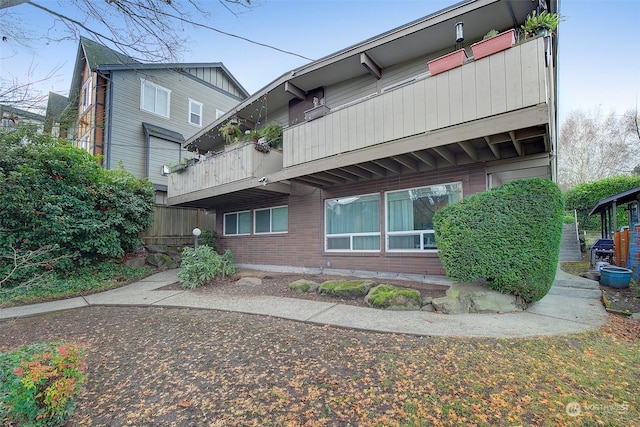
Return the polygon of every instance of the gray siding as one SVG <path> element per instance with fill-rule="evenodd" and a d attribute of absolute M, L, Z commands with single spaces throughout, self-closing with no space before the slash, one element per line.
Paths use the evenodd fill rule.
<path fill-rule="evenodd" d="M 194 76 L 223 90 L 240 98 L 244 98 L 244 97 L 240 90 L 234 82 L 230 80 L 222 68 L 216 67 L 217 68 L 205 67 L 199 67 L 197 68 L 188 68 L 184 70 Z"/>
<path fill-rule="evenodd" d="M 111 168 L 116 168 L 121 164 L 124 169 L 139 177 L 145 177 L 147 160 L 146 143 L 142 123 L 145 122 L 180 133 L 186 140 L 202 128 L 189 123 L 189 98 L 204 104 L 202 121 L 205 126 L 215 121 L 216 110 L 227 111 L 237 104 L 237 99 L 227 95 L 216 89 L 203 84 L 181 73 L 169 70 L 147 70 L 143 72 L 133 71 L 120 71 L 112 73 L 113 90 L 111 130 L 111 151 L 110 162 Z M 140 109 L 141 79 L 144 79 L 170 90 L 170 112 L 169 119 Z M 162 163 L 177 163 L 181 158 L 177 151 L 169 149 L 163 157 Z M 166 185 L 166 178 L 156 174 L 155 162 L 150 170 L 152 183 Z M 159 161 L 159 157 L 154 154 L 154 162 Z"/>

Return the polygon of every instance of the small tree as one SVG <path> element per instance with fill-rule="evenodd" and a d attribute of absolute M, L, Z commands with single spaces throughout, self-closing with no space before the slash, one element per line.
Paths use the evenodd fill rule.
<path fill-rule="evenodd" d="M 529 304 L 539 300 L 548 292 L 554 280 L 558 259 L 564 209 L 562 195 L 557 185 L 549 180 L 537 178 L 511 182 L 499 188 L 465 197 L 461 202 L 450 205 L 436 212 L 433 220 L 439 254 L 448 276 L 461 281 L 473 281 L 484 278 L 492 289 L 519 296 L 523 302 Z"/>

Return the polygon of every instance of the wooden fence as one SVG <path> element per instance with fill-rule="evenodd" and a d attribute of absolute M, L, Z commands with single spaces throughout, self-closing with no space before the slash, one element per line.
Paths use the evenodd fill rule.
<path fill-rule="evenodd" d="M 192 232 L 196 227 L 202 230 L 215 230 L 215 221 L 216 217 L 214 212 L 202 209 L 190 208 L 169 207 L 162 205 L 156 205 L 154 211 L 154 218 L 152 226 L 140 235 L 146 246 L 147 245 L 181 246 L 193 244 L 194 238 Z"/>

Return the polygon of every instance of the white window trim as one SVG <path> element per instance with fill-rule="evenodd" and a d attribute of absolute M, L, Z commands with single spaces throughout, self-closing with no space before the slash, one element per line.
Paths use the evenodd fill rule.
<path fill-rule="evenodd" d="M 258 232 L 256 229 L 257 222 L 256 219 L 257 212 L 262 211 L 270 211 L 270 231 L 273 227 L 273 215 L 272 210 L 282 208 L 287 208 L 287 217 L 288 215 L 288 205 L 280 205 L 282 206 L 269 207 L 271 208 L 256 209 L 254 210 L 253 221 L 253 233 L 257 235 L 280 234 L 288 234 L 288 222 L 286 231 L 280 231 Z"/>
<path fill-rule="evenodd" d="M 215 118 L 216 120 L 221 117 L 227 112 L 217 109 L 215 111 Z"/>
<path fill-rule="evenodd" d="M 251 232 L 246 233 L 242 233 L 238 232 L 234 234 L 227 234 L 227 229 L 226 225 L 227 221 L 227 216 L 232 215 L 238 215 L 244 213 L 252 213 L 249 209 L 244 211 L 238 211 L 225 213 L 223 217 L 223 236 L 244 236 L 251 235 Z M 239 228 L 239 223 L 236 224 L 237 228 L 238 230 Z M 251 215 L 250 215 L 249 216 L 250 221 L 251 219 Z M 251 225 L 249 229 L 251 230 Z"/>
<path fill-rule="evenodd" d="M 189 124 L 198 127 L 202 127 L 203 125 L 203 113 L 204 105 L 203 103 L 190 98 L 188 100 L 188 117 L 187 119 Z M 192 104 L 198 105 L 200 108 L 199 119 L 200 123 L 193 123 L 191 120 L 191 114 Z"/>
<path fill-rule="evenodd" d="M 86 111 L 92 104 L 92 78 L 90 75 L 83 84 L 82 89 L 82 112 Z"/>
<path fill-rule="evenodd" d="M 170 118 L 171 91 L 171 90 L 147 80 L 141 79 L 140 104 L 140 110 L 165 118 Z M 144 92 L 145 84 L 155 87 L 156 93 L 154 108 L 157 109 L 157 91 L 160 90 L 167 92 L 167 115 L 164 115 L 157 112 L 149 110 L 144 108 Z"/>
<path fill-rule="evenodd" d="M 382 235 L 382 231 L 374 232 L 352 233 L 347 233 L 327 234 L 327 202 L 338 199 L 348 199 L 354 197 L 378 196 L 380 203 L 380 193 L 370 193 L 368 194 L 362 194 L 351 196 L 325 199 L 323 207 L 324 211 L 324 251 L 334 253 L 380 253 L 382 249 L 382 244 L 379 249 L 368 250 L 342 249 L 328 249 L 328 241 L 330 237 L 335 237 L 339 238 L 348 237 L 350 238 L 350 248 L 353 248 L 353 238 L 358 237 L 377 236 L 379 240 Z"/>
<path fill-rule="evenodd" d="M 462 181 L 454 181 L 452 182 L 435 184 L 426 186 L 414 187 L 398 190 L 389 191 L 385 192 L 384 203 L 385 221 L 384 219 L 385 237 L 385 251 L 391 253 L 438 253 L 438 249 L 422 249 L 424 242 L 424 234 L 435 234 L 434 230 L 419 230 L 397 231 L 392 232 L 388 231 L 389 227 L 388 195 L 393 193 L 404 192 L 437 186 L 438 185 L 448 185 L 459 184 L 461 190 L 460 197 L 463 198 L 462 188 L 463 189 Z M 421 248 L 415 249 L 389 249 L 389 236 L 400 236 L 415 235 L 420 234 L 420 244 Z"/>

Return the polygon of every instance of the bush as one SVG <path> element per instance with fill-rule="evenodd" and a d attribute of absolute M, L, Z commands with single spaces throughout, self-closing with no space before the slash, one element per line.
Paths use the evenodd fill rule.
<path fill-rule="evenodd" d="M 201 245 L 197 249 L 189 248 L 185 248 L 181 254 L 182 262 L 177 275 L 179 279 L 183 282 L 183 287 L 194 289 L 210 281 L 219 276 L 225 277 L 236 273 L 232 251 L 228 250 L 222 255 L 220 255 L 207 245 Z"/>
<path fill-rule="evenodd" d="M 85 349 L 76 345 L 65 345 L 52 342 L 22 347 L 14 351 L 0 354 L 0 419 L 14 422 L 20 425 L 35 426 L 62 426 L 75 410 L 75 399 L 79 394 L 85 378 Z"/>
<path fill-rule="evenodd" d="M 590 183 L 580 184 L 569 190 L 564 193 L 565 204 L 567 210 L 577 210 L 578 221 L 582 230 L 600 230 L 601 226 L 600 217 L 599 213 L 589 217 L 589 212 L 593 209 L 600 200 L 631 189 L 640 185 L 640 176 L 637 175 L 633 176 L 619 176 L 611 177 Z M 623 205 L 617 208 L 617 221 L 618 227 L 628 225 L 628 213 Z"/>
<path fill-rule="evenodd" d="M 10 133 L 0 132 L 0 226 L 0 274 L 11 272 L 11 278 L 1 286 L 12 287 L 23 284 L 36 274 L 48 271 L 66 271 L 77 266 L 89 265 L 93 262 L 119 258 L 132 251 L 139 245 L 139 233 L 150 225 L 153 217 L 154 191 L 151 183 L 138 179 L 123 170 L 104 170 L 96 158 L 83 150 L 36 133 L 32 128 L 24 127 Z M 29 258 L 29 263 L 23 268 L 13 272 L 11 265 L 15 260 Z M 56 248 L 50 252 L 33 257 L 40 248 Z"/>
<path fill-rule="evenodd" d="M 459 203 L 450 205 L 436 212 L 433 220 L 439 254 L 448 276 L 461 281 L 473 281 L 484 278 L 488 280 L 488 286 L 492 289 L 518 296 L 527 304 L 537 301 L 546 295 L 554 280 L 557 267 L 564 212 L 562 195 L 556 184 L 546 179 L 537 178 L 511 182 L 497 189 L 468 196 Z"/>

